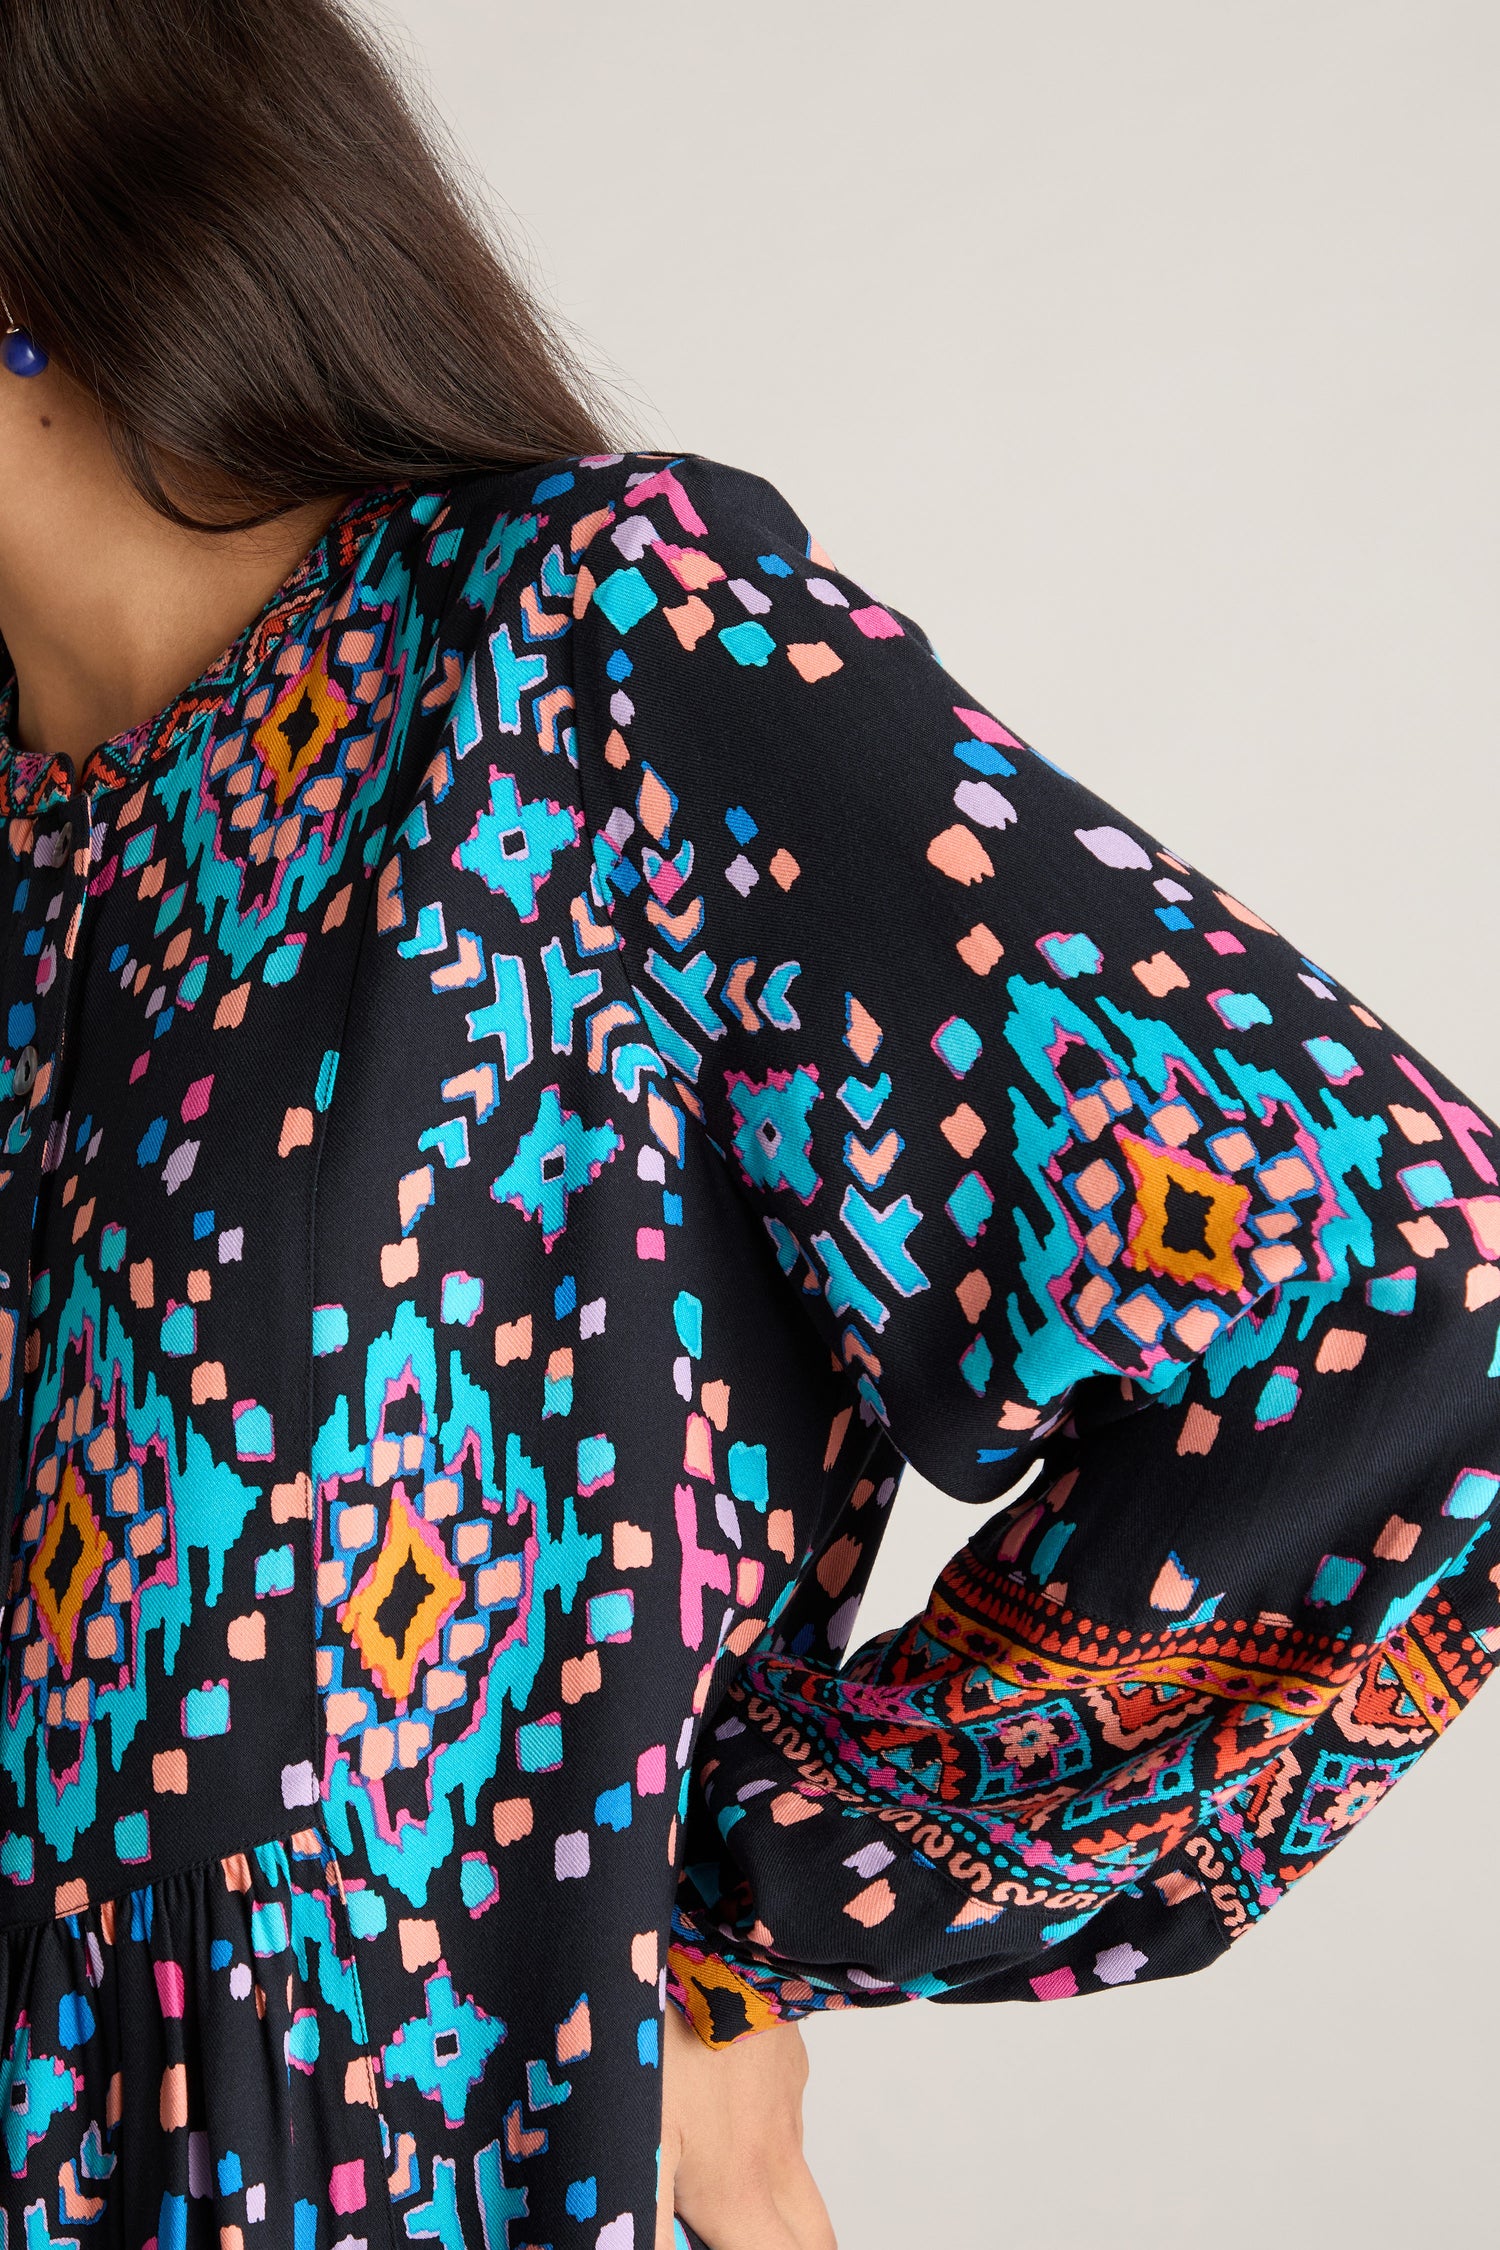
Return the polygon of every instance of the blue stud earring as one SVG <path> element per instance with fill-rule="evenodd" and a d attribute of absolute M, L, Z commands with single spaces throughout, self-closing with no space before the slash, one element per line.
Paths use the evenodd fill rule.
<path fill-rule="evenodd" d="M 30 378 L 40 375 L 49 365 L 49 355 L 36 342 L 28 330 L 9 322 L 9 313 L 1 352 L 6 370 L 19 378 Z"/>

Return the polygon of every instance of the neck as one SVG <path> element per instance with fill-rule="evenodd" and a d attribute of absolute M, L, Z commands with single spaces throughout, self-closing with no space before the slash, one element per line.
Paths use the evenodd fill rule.
<path fill-rule="evenodd" d="M 17 681 L 16 732 L 25 748 L 82 766 L 93 749 L 153 717 L 233 643 L 326 529 L 341 504 L 335 498 L 313 503 L 252 532 L 217 535 L 186 531 L 151 510 L 122 474 L 96 415 L 73 386 L 52 372 L 22 384 L 12 378 L 6 406 L 4 491 L 0 496 L 0 629 Z"/>

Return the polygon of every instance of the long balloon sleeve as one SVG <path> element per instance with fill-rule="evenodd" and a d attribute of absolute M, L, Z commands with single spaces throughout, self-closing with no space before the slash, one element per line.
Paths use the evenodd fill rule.
<path fill-rule="evenodd" d="M 614 912 L 648 1041 L 764 1227 L 819 1352 L 845 1371 L 849 1497 L 793 1599 L 738 1671 L 697 1760 L 674 1970 L 699 2030 L 721 2040 L 806 2008 L 901 1998 L 1058 1997 L 1203 1965 L 1255 1922 L 1375 1804 L 1476 1691 L 1500 1642 L 1491 1502 L 1500 1486 L 1500 1206 L 1490 1126 L 1427 1062 L 1261 917 L 1033 752 L 942 669 L 919 630 L 837 573 L 775 491 L 758 480 L 686 459 L 643 465 L 585 547 L 574 598 L 579 739 L 600 894 Z M 1043 1474 L 954 1558 L 908 1627 L 843 1659 L 889 1477 L 853 1473 L 883 1447 L 962 1499 L 995 1499 L 1034 1461 Z"/>

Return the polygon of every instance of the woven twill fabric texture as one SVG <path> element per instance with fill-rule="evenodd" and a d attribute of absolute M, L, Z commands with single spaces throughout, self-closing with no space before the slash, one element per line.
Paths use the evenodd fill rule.
<path fill-rule="evenodd" d="M 1500 1649 L 1500 1196 L 1491 1126 L 1437 1070 L 1257 914 L 1046 762 L 945 673 L 920 630 L 842 575 L 771 486 L 697 458 L 632 455 L 359 497 L 231 652 L 157 719 L 72 772 L 23 752 L 0 700 L 0 1466 L 13 1494 L 0 1772 L 0 2240 L 15 2250 L 647 2249 L 654 2217 L 662 2008 L 678 2004 L 710 2044 L 831 2008 L 1092 1995 L 1210 1965 L 1355 1827 L 1473 1697 Z M 856 1613 L 904 1461 L 964 1500 L 1002 1498 L 907 1627 L 859 1648 Z"/>

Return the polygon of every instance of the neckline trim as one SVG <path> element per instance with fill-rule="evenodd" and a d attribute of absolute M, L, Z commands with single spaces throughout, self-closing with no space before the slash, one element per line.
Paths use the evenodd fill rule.
<path fill-rule="evenodd" d="M 150 718 L 91 750 L 80 771 L 65 757 L 26 751 L 13 736 L 17 684 L 12 670 L 0 686 L 0 818 L 25 817 L 80 790 L 88 795 L 132 785 L 146 768 L 172 749 L 189 726 L 228 707 L 244 678 L 258 670 L 292 625 L 322 600 L 329 585 L 351 573 L 365 543 L 410 496 L 406 485 L 363 492 L 350 500 L 233 641 L 203 672 Z"/>

